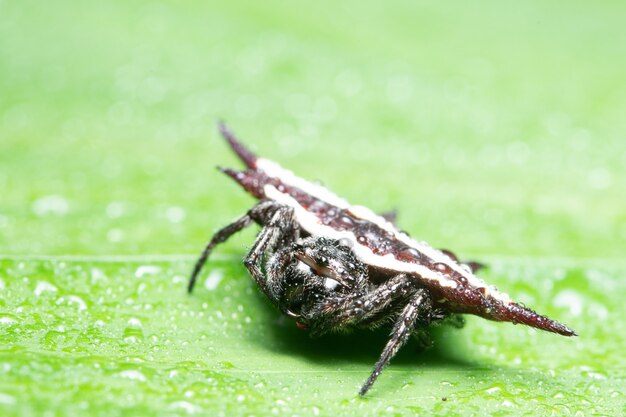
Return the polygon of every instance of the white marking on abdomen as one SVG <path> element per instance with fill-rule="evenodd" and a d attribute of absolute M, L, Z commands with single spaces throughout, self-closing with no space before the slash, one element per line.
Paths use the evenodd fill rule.
<path fill-rule="evenodd" d="M 291 186 L 298 188 L 310 195 L 335 206 L 341 209 L 345 209 L 349 207 L 349 203 L 324 187 L 320 185 L 305 180 L 297 176 L 292 172 L 282 167 L 276 163 L 267 159 L 259 158 L 256 163 L 257 167 L 265 172 L 268 176 L 276 178 L 285 184 Z"/>
<path fill-rule="evenodd" d="M 382 217 L 376 214 L 368 208 L 363 206 L 350 206 L 349 211 L 358 218 L 372 222 L 383 229 L 392 233 L 394 237 L 408 246 L 416 249 L 436 263 L 443 263 L 467 279 L 470 284 L 477 288 L 486 288 L 487 293 L 504 302 L 511 302 L 510 298 L 507 294 L 495 291 L 482 280 L 466 270 L 460 265 L 444 253 L 424 243 L 416 241 L 406 234 L 398 230 L 393 224 Z"/>
<path fill-rule="evenodd" d="M 441 273 L 419 264 L 399 261 L 390 253 L 382 256 L 374 254 L 370 248 L 359 243 L 352 231 L 339 231 L 329 226 L 321 224 L 317 217 L 302 207 L 294 198 L 287 194 L 279 191 L 273 185 L 267 184 L 264 188 L 265 195 L 271 199 L 293 208 L 300 225 L 312 235 L 326 237 L 338 240 L 347 239 L 353 243 L 353 253 L 366 264 L 399 272 L 414 273 L 425 279 L 436 282 L 443 287 L 455 288 L 459 285 L 455 280 L 447 277 Z M 424 243 L 419 243 L 404 233 L 398 231 L 394 225 L 372 212 L 369 208 L 361 206 L 349 206 L 347 202 L 320 186 L 308 182 L 270 161 L 264 160 L 261 168 L 270 166 L 271 170 L 265 172 L 282 180 L 279 169 L 290 174 L 284 183 L 296 186 L 313 196 L 341 208 L 348 208 L 352 214 L 364 220 L 369 221 L 390 232 L 400 241 L 411 247 L 416 249 L 433 261 L 445 264 L 465 278 L 474 288 L 485 288 L 485 294 L 493 297 L 505 303 L 510 303 L 511 299 L 507 294 L 498 291 L 464 269 L 456 262 L 442 252 L 435 249 Z M 335 204 L 335 200 L 343 205 Z"/>
<path fill-rule="evenodd" d="M 324 225 L 320 223 L 318 218 L 298 204 L 296 200 L 288 194 L 282 193 L 273 186 L 268 184 L 264 189 L 266 196 L 278 202 L 294 208 L 295 213 L 300 225 L 308 232 L 315 236 L 320 236 L 335 239 L 349 239 L 354 245 L 352 249 L 356 256 L 366 264 L 375 266 L 400 272 L 407 272 L 416 273 L 425 279 L 436 281 L 442 286 L 456 288 L 458 284 L 454 280 L 447 278 L 442 274 L 432 270 L 422 265 L 398 261 L 391 253 L 384 256 L 375 255 L 371 249 L 358 243 L 353 232 L 349 231 L 339 231 L 329 226 Z"/>

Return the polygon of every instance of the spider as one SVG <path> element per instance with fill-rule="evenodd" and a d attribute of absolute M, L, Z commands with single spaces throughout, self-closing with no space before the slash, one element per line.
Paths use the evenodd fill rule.
<path fill-rule="evenodd" d="M 247 168 L 242 171 L 225 168 L 218 168 L 259 200 L 247 213 L 218 231 L 209 241 L 195 265 L 187 289 L 192 291 L 199 273 L 214 248 L 254 222 L 262 227 L 243 263 L 261 290 L 280 311 L 295 321 L 298 327 L 310 330 L 312 335 L 320 335 L 331 331 L 355 328 L 372 328 L 392 321 L 391 335 L 369 377 L 359 390 L 359 395 L 365 395 L 385 367 L 412 334 L 422 337 L 425 327 L 466 314 L 474 314 L 490 320 L 518 323 L 566 336 L 577 335 L 570 328 L 512 301 L 508 295 L 485 283 L 473 274 L 483 265 L 473 262 L 460 262 L 451 251 L 434 249 L 426 243 L 414 240 L 394 225 L 395 213 L 378 215 L 363 206 L 353 206 L 320 185 L 303 180 L 270 160 L 259 158 L 247 149 L 224 124 L 220 122 L 219 131 Z"/>

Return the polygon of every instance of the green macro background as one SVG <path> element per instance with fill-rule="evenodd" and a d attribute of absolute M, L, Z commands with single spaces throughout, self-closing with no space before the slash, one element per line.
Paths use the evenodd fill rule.
<path fill-rule="evenodd" d="M 110 1 L 104 2 L 0 0 L 0 416 L 139 416 L 174 415 L 241 416 L 550 415 L 557 416 L 624 415 L 626 411 L 626 282 L 626 87 L 626 3 L 619 1 L 396 1 L 392 2 L 200 1 Z M 387 329 L 312 339 L 281 316 L 261 296 L 240 261 L 255 237 L 252 228 L 221 247 L 207 266 L 193 296 L 184 291 L 193 261 L 213 231 L 247 210 L 254 201 L 213 166 L 239 166 L 214 129 L 222 117 L 252 149 L 309 179 L 319 180 L 345 198 L 378 211 L 398 209 L 400 227 L 417 238 L 491 265 L 481 276 L 523 303 L 574 327 L 580 337 L 566 338 L 518 326 L 468 317 L 465 329 L 436 328 L 433 348 L 423 353 L 410 341 L 364 399 L 356 395 L 385 343 Z"/>

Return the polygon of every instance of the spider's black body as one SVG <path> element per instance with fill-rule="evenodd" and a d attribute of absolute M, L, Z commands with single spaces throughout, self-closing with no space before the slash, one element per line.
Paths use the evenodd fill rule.
<path fill-rule="evenodd" d="M 576 335 L 573 330 L 514 302 L 505 294 L 488 285 L 474 275 L 480 264 L 460 262 L 451 252 L 438 250 L 412 239 L 393 225 L 393 215 L 378 216 L 365 207 L 353 206 L 320 186 L 306 181 L 268 160 L 258 158 L 244 147 L 224 126 L 220 125 L 221 133 L 248 168 L 244 171 L 221 169 L 260 201 L 244 215 L 217 232 L 209 242 L 196 264 L 189 285 L 191 291 L 199 272 L 214 247 L 253 222 L 263 226 L 244 263 L 263 292 L 281 311 L 314 334 L 354 327 L 371 327 L 389 320 L 394 322 L 392 333 L 372 373 L 359 392 L 364 395 L 407 338 L 428 325 L 459 313 L 475 314 L 491 320 L 519 323 L 567 336 Z"/>

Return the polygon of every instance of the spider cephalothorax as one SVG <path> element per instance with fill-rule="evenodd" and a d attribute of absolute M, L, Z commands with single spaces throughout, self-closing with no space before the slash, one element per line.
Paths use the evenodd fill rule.
<path fill-rule="evenodd" d="M 421 329 L 430 324 L 461 313 L 473 314 L 492 320 L 519 323 L 571 337 L 576 333 L 564 325 L 537 313 L 515 302 L 474 275 L 480 264 L 471 262 L 462 263 L 449 251 L 435 249 L 423 242 L 417 242 L 395 227 L 390 216 L 378 216 L 365 207 L 351 205 L 319 185 L 303 180 L 269 160 L 258 158 L 244 147 L 224 126 L 220 125 L 221 132 L 248 169 L 244 171 L 220 169 L 260 201 L 243 216 L 220 230 L 210 240 L 196 264 L 189 283 L 189 292 L 193 289 L 196 278 L 214 247 L 253 222 L 263 226 L 244 262 L 259 287 L 274 304 L 301 327 L 310 329 L 313 334 L 356 327 L 372 327 L 388 321 L 393 321 L 392 334 L 370 376 L 360 390 L 361 395 L 365 394 L 384 368 L 411 334 L 421 335 Z"/>
<path fill-rule="evenodd" d="M 341 244 L 340 241 L 318 237 L 310 237 L 294 243 L 277 251 L 268 262 L 267 271 L 269 289 L 274 301 L 285 314 L 297 319 L 300 324 L 313 327 L 319 315 L 317 311 L 324 302 L 349 295 L 365 294 L 368 284 L 365 265 L 353 255 L 349 247 Z"/>

